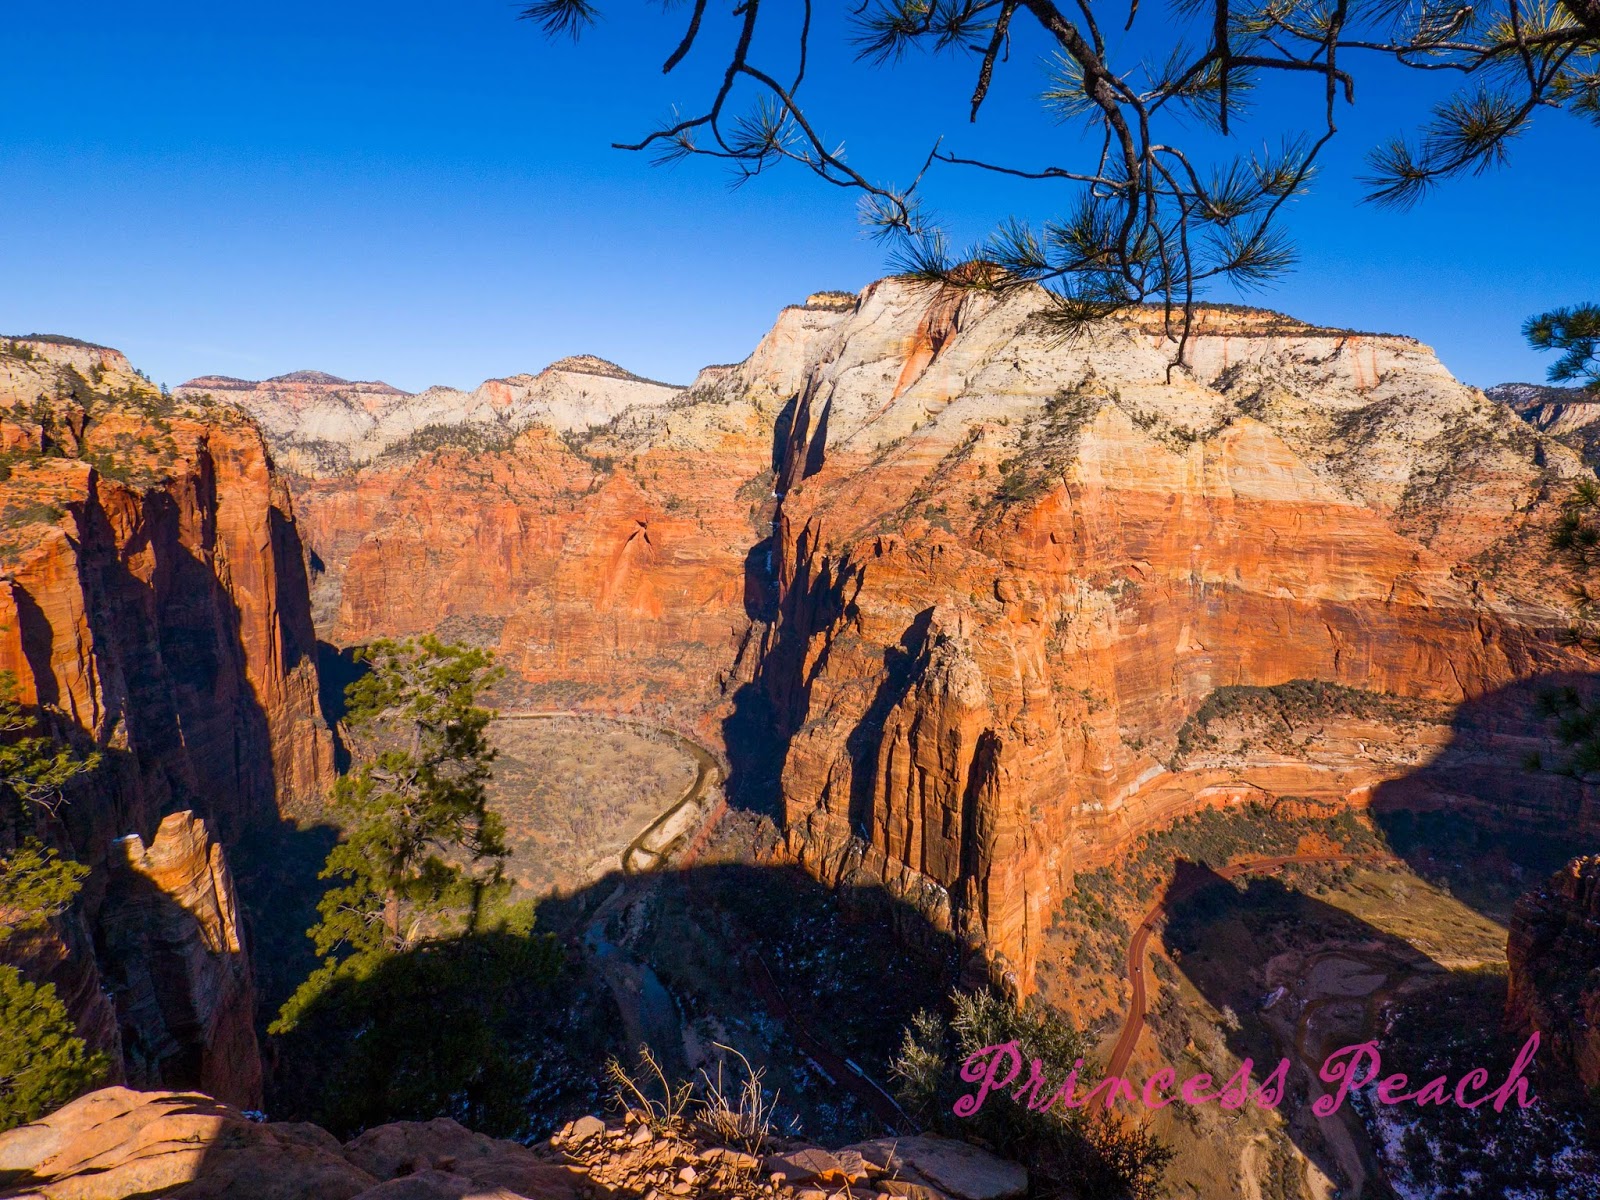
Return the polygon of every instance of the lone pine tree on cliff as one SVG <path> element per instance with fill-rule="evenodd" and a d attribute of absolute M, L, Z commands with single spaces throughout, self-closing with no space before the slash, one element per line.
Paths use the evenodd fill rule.
<path fill-rule="evenodd" d="M 693 57 L 710 63 L 706 95 L 623 149 L 651 152 L 659 163 L 703 156 L 724 163 L 739 183 L 787 161 L 859 195 L 864 223 L 890 244 L 897 273 L 945 286 L 998 292 L 1042 284 L 1055 296 L 1054 317 L 1066 329 L 1140 302 L 1162 303 L 1182 362 L 1196 297 L 1218 281 L 1256 287 L 1287 271 L 1296 255 L 1279 222 L 1285 203 L 1306 189 L 1360 82 L 1396 65 L 1454 82 L 1422 128 L 1372 149 L 1364 185 L 1374 203 L 1410 206 L 1439 183 L 1498 165 L 1536 116 L 1561 110 L 1600 124 L 1600 0 L 1176 0 L 1160 6 L 1128 0 L 867 0 L 850 6 L 842 32 L 832 9 L 768 0 L 719 5 L 693 0 L 679 36 L 662 47 L 664 73 Z M 878 68 L 918 49 L 963 58 L 971 65 L 969 116 L 976 123 L 997 74 L 1044 59 L 1050 70 L 1040 102 L 1059 122 L 1090 136 L 1061 139 L 1067 157 L 1042 144 L 1028 161 L 994 162 L 955 137 L 940 137 L 908 184 L 878 182 L 814 118 L 806 66 L 825 38 L 846 40 L 860 63 Z M 949 168 L 1068 186 L 1072 199 L 1042 225 L 1007 218 L 980 244 L 957 254 L 923 204 L 920 190 L 929 171 Z M 1248 124 L 1252 92 L 1272 77 L 1300 92 L 1303 118 L 1275 98 L 1270 119 L 1301 126 L 1276 148 L 1233 149 Z M 522 13 L 551 36 L 578 35 L 609 11 L 599 0 L 534 0 Z"/>
<path fill-rule="evenodd" d="M 320 923 L 310 932 L 320 956 L 342 947 L 358 953 L 401 951 L 425 937 L 473 926 L 485 903 L 499 887 L 506 853 L 500 821 L 486 808 L 486 787 L 494 754 L 485 733 L 495 713 L 477 703 L 481 692 L 504 674 L 487 651 L 445 643 L 429 635 L 419 640 L 379 640 L 357 655 L 371 670 L 347 689 L 347 725 L 357 739 L 358 768 L 336 782 L 332 802 L 346 825 L 347 837 L 330 852 L 322 877 L 341 881 L 319 903 Z"/>

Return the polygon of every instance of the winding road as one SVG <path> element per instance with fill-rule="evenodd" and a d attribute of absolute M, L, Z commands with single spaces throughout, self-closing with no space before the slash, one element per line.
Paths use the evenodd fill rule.
<path fill-rule="evenodd" d="M 1107 1075 L 1122 1077 L 1144 1028 L 1147 1014 L 1147 992 L 1145 978 L 1145 957 L 1149 938 L 1156 924 L 1174 902 L 1184 899 L 1217 878 L 1231 880 L 1242 875 L 1270 873 L 1291 865 L 1377 863 L 1393 861 L 1385 855 L 1308 854 L 1245 859 L 1214 872 L 1214 876 L 1197 875 L 1182 885 L 1175 885 L 1148 910 L 1130 940 L 1126 962 L 1126 972 L 1131 986 L 1131 997 L 1123 1028 L 1108 1063 Z"/>

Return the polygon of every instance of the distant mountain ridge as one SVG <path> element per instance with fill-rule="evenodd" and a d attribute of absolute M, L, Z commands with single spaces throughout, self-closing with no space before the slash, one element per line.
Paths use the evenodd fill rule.
<path fill-rule="evenodd" d="M 301 369 L 258 382 L 221 375 L 203 375 L 178 386 L 178 396 L 209 395 L 239 405 L 260 423 L 277 461 L 294 473 L 316 477 L 341 474 L 385 456 L 412 457 L 449 440 L 472 446 L 501 442 L 537 423 L 564 434 L 604 425 L 628 407 L 652 408 L 681 395 L 681 387 L 643 378 L 597 355 L 581 354 L 561 359 L 536 373 L 487 380 L 469 392 L 439 385 L 414 394 L 382 381 L 352 381 L 319 370 Z"/>
<path fill-rule="evenodd" d="M 1592 467 L 1600 463 L 1600 394 L 1583 388 L 1524 383 L 1503 383 L 1487 389 L 1485 395 L 1508 406 L 1531 425 L 1578 451 Z"/>

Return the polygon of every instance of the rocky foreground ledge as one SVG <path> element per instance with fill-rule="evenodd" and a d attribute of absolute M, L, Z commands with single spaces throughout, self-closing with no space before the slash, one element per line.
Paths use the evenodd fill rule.
<path fill-rule="evenodd" d="M 0 1135 L 0 1197 L 58 1200 L 126 1200 L 151 1198 L 289 1200 L 597 1200 L 602 1197 L 834 1200 L 1008 1200 L 1027 1191 L 1026 1171 L 968 1143 L 930 1136 L 875 1140 L 832 1151 L 793 1139 L 768 1139 L 759 1153 L 711 1143 L 688 1130 L 659 1132 L 630 1112 L 620 1119 L 580 1118 L 543 1143 L 531 1147 L 478 1134 L 447 1118 L 379 1126 L 344 1144 L 315 1124 L 252 1121 L 239 1110 L 197 1093 L 141 1092 L 115 1086 L 86 1095 L 37 1123 Z"/>

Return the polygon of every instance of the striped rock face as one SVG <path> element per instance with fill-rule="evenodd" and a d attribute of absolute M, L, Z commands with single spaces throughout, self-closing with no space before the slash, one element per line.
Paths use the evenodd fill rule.
<path fill-rule="evenodd" d="M 241 1103 L 260 1099 L 260 1068 L 253 1031 L 253 991 L 216 837 L 227 840 L 294 807 L 316 805 L 333 777 L 331 736 L 321 713 L 303 554 L 288 492 L 273 472 L 258 428 L 236 411 L 166 398 L 113 351 L 62 341 L 0 339 L 0 462 L 0 670 L 13 676 L 18 699 L 80 748 L 101 751 L 103 768 L 70 783 L 56 822 L 39 815 L 39 833 L 94 869 L 79 906 L 21 951 L 64 998 L 91 1045 L 122 1058 L 125 1077 L 147 1084 L 207 1085 Z M 160 946 L 187 966 L 156 986 L 144 949 L 120 955 L 110 946 Z M 125 871 L 130 836 L 139 844 L 139 865 Z"/>
<path fill-rule="evenodd" d="M 1265 312 L 1206 310 L 1180 367 L 1156 314 L 1105 323 L 1069 340 L 1049 328 L 1037 296 L 941 298 L 880 285 L 815 353 L 785 445 L 775 562 L 779 612 L 761 678 L 782 723 L 781 799 L 792 852 L 825 876 L 878 878 L 934 909 L 1028 991 L 1040 931 L 1071 872 L 1110 861 L 1139 834 L 1201 806 L 1283 794 L 1353 803 L 1471 803 L 1505 817 L 1594 823 L 1592 803 L 1569 781 L 1530 783 L 1520 761 L 1538 741 L 1525 680 L 1587 667 L 1561 637 L 1570 617 L 1545 541 L 1557 507 L 1583 468 L 1577 457 L 1448 374 L 1429 350 L 1407 339 L 1319 330 Z M 1306 679 L 1332 685 L 1300 695 L 1278 736 L 1250 736 L 1251 707 Z"/>

